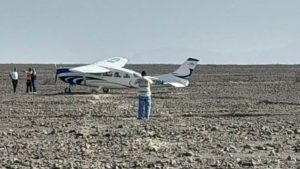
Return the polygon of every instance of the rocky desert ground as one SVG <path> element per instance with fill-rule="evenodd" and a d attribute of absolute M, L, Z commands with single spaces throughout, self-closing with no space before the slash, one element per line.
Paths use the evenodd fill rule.
<path fill-rule="evenodd" d="M 152 100 L 153 104 L 151 119 L 147 121 L 136 121 L 137 101 L 135 89 L 113 90 L 108 94 L 101 93 L 97 94 L 91 93 L 89 88 L 79 87 L 73 88 L 74 94 L 63 94 L 66 84 L 59 82 L 54 84 L 54 75 L 55 69 L 53 65 L 21 65 L 5 64 L 0 66 L 0 168 L 110 168 L 114 169 L 129 168 L 221 168 L 284 168 L 300 168 L 300 65 L 261 65 L 257 66 L 219 65 L 198 65 L 190 81 L 190 86 L 186 88 L 156 87 L 152 88 L 153 94 Z M 26 94 L 24 75 L 21 71 L 32 66 L 36 67 L 38 74 L 38 94 Z M 128 67 L 137 71 L 146 70 L 149 75 L 154 75 L 171 72 L 176 69 L 177 65 L 129 65 Z M 13 67 L 17 67 L 20 75 L 18 90 L 16 94 L 12 94 L 12 86 L 8 76 Z"/>

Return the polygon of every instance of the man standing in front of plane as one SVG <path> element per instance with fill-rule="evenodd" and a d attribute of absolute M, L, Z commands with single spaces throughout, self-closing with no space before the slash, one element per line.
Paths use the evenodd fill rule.
<path fill-rule="evenodd" d="M 148 120 L 150 116 L 151 108 L 151 95 L 150 84 L 154 83 L 152 81 L 152 80 L 146 77 L 146 72 L 144 71 L 142 71 L 141 75 L 143 76 L 134 83 L 137 84 L 139 89 L 138 90 L 139 103 L 138 110 L 137 118 L 140 119 L 144 119 Z"/>

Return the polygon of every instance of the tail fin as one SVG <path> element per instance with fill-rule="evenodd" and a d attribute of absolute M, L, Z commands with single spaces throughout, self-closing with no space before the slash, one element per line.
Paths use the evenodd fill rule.
<path fill-rule="evenodd" d="M 193 71 L 195 68 L 199 60 L 192 58 L 188 58 L 185 63 L 182 64 L 177 70 L 172 73 L 166 74 L 161 75 L 152 77 L 152 79 L 155 85 L 160 85 L 169 84 L 175 87 L 186 87 L 189 85 L 189 81 L 186 79 L 191 76 Z"/>
<path fill-rule="evenodd" d="M 197 65 L 197 64 L 199 60 L 194 58 L 188 58 L 185 63 L 182 64 L 177 70 L 172 73 L 174 76 L 185 79 L 190 77 L 192 75 L 193 71 Z"/>

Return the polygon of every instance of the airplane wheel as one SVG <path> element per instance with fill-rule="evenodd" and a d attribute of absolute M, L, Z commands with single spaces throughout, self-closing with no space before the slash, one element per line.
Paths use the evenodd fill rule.
<path fill-rule="evenodd" d="M 109 91 L 109 89 L 108 88 L 104 88 L 102 89 L 104 93 L 108 93 Z"/>
<path fill-rule="evenodd" d="M 65 88 L 65 93 L 71 93 L 71 88 Z"/>

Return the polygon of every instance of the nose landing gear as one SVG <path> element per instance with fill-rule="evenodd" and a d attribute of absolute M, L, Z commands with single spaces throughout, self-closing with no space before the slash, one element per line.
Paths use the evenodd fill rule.
<path fill-rule="evenodd" d="M 111 89 L 105 88 L 101 89 L 103 90 L 103 92 L 107 94 L 110 90 Z"/>

